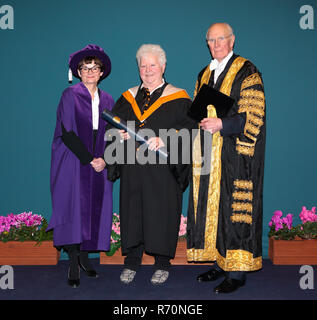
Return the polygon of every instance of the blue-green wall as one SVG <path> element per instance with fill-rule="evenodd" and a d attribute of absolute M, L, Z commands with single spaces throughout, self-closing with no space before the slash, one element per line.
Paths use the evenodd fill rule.
<path fill-rule="evenodd" d="M 167 53 L 167 80 L 177 86 L 185 88 L 192 96 L 197 72 L 211 60 L 204 40 L 206 30 L 212 22 L 225 21 L 233 26 L 236 36 L 235 52 L 251 60 L 262 71 L 267 101 L 267 140 L 264 197 L 263 255 L 267 257 L 267 225 L 274 210 L 278 209 L 298 215 L 303 204 L 309 207 L 316 205 L 316 136 L 315 121 L 317 114 L 317 90 L 315 82 L 316 68 L 317 35 L 316 30 L 302 30 L 299 25 L 299 8 L 305 4 L 313 6 L 316 18 L 317 4 L 315 0 L 299 1 L 295 0 L 265 1 L 234 0 L 218 1 L 209 0 L 183 1 L 178 0 L 144 1 L 116 1 L 96 0 L 92 2 L 81 0 L 1 0 L 0 5 L 8 4 L 14 8 L 14 30 L 0 30 L 0 99 L 1 109 L 0 124 L 1 146 L 0 175 L 1 215 L 31 211 L 50 217 L 51 209 L 49 186 L 50 148 L 55 122 L 56 107 L 62 90 L 67 86 L 67 64 L 69 54 L 93 42 L 103 47 L 111 58 L 113 68 L 110 76 L 100 85 L 116 99 L 125 90 L 139 82 L 135 59 L 136 50 L 142 43 L 160 43 Z M 118 185 L 116 182 L 114 192 L 115 211 L 118 212 Z M 184 198 L 184 214 L 188 203 Z"/>

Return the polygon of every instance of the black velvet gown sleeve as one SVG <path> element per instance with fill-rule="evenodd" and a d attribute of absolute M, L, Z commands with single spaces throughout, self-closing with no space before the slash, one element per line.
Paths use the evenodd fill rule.
<path fill-rule="evenodd" d="M 63 123 L 61 123 L 62 129 L 62 136 L 61 138 L 64 144 L 74 153 L 76 157 L 80 160 L 81 164 L 86 165 L 90 163 L 93 159 L 93 157 L 86 147 L 74 131 L 66 131 L 65 127 L 64 127 Z"/>
<path fill-rule="evenodd" d="M 226 136 L 237 135 L 241 133 L 243 133 L 246 120 L 246 114 L 244 113 L 239 113 L 228 117 L 222 118 L 222 124 L 223 128 L 220 132 L 222 136 Z"/>

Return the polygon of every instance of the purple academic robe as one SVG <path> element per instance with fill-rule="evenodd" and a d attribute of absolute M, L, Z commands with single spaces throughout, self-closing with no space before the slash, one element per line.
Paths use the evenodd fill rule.
<path fill-rule="evenodd" d="M 99 124 L 94 151 L 93 146 L 92 105 L 90 93 L 84 84 L 80 82 L 64 90 L 58 108 L 56 126 L 52 146 L 50 183 L 52 199 L 52 216 L 47 230 L 54 229 L 54 246 L 62 246 L 68 244 L 81 244 L 81 250 L 91 251 L 96 250 L 105 251 L 109 250 L 112 220 L 112 183 L 108 181 L 106 169 L 99 173 L 94 170 L 90 164 L 82 165 L 77 157 L 66 147 L 61 138 L 62 134 L 61 122 L 67 131 L 74 131 L 84 144 L 89 152 L 96 158 L 103 157 L 105 146 L 104 136 L 106 123 L 101 117 L 102 111 L 106 108 L 111 110 L 114 103 L 113 98 L 106 92 L 99 90 Z"/>

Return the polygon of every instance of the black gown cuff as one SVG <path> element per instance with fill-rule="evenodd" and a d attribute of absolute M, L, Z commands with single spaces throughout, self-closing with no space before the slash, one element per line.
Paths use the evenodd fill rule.
<path fill-rule="evenodd" d="M 86 147 L 74 131 L 71 131 L 67 132 L 63 124 L 64 123 L 61 123 L 62 129 L 62 136 L 61 138 L 65 145 L 74 153 L 76 157 L 80 160 L 81 164 L 86 165 L 90 163 L 93 159 L 93 157 Z"/>
<path fill-rule="evenodd" d="M 240 113 L 229 117 L 226 117 L 222 118 L 222 124 L 223 128 L 220 132 L 222 136 L 226 136 L 237 135 L 243 133 L 246 119 L 246 114 L 244 113 Z"/>

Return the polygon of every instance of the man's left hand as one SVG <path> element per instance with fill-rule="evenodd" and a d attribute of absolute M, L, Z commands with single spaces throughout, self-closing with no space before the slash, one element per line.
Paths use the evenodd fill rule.
<path fill-rule="evenodd" d="M 200 123 L 200 127 L 204 130 L 206 130 L 213 134 L 221 130 L 222 128 L 222 120 L 219 118 L 204 118 Z"/>

